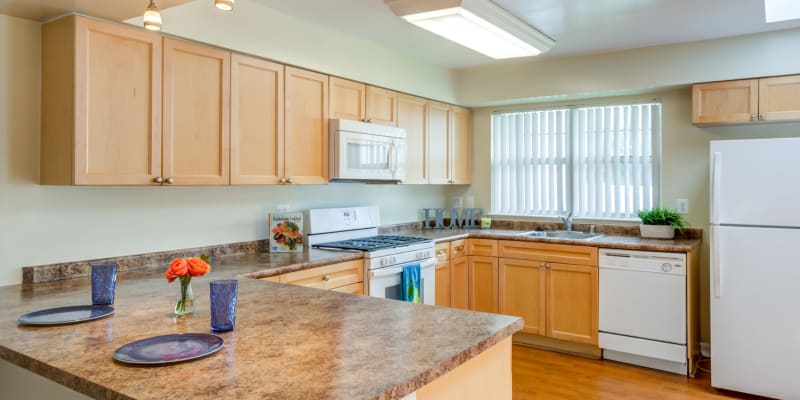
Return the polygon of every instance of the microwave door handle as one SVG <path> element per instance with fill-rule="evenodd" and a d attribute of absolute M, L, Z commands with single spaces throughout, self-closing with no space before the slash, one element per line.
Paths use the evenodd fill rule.
<path fill-rule="evenodd" d="M 390 171 L 392 176 L 394 176 L 396 171 L 397 157 L 396 151 L 397 152 L 396 146 L 394 142 L 392 142 L 389 148 L 388 159 L 389 157 L 389 165 Z"/>

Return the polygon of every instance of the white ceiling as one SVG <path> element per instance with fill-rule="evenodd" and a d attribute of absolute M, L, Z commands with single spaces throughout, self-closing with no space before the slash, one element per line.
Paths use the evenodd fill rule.
<path fill-rule="evenodd" d="M 556 40 L 556 45 L 550 52 L 540 57 L 551 57 L 584 53 L 593 53 L 723 37 L 800 27 L 800 20 L 769 24 L 764 23 L 764 0 L 493 0 L 498 4 Z M 366 38 L 390 48 L 441 66 L 455 68 L 497 63 L 502 63 L 450 42 L 414 26 L 395 16 L 381 0 L 238 0 L 256 2 L 284 13 L 308 20 L 356 36 Z"/>
<path fill-rule="evenodd" d="M 148 3 L 148 0 L 0 0 L 0 13 L 33 20 L 44 21 L 71 12 L 80 12 L 104 18 L 121 21 L 142 14 Z M 164 9 L 188 2 L 192 0 L 157 0 L 159 8 Z"/>

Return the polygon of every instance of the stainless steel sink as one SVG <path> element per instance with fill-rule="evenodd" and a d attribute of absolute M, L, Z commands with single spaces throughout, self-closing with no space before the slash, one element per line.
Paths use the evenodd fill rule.
<path fill-rule="evenodd" d="M 589 233 L 577 231 L 553 230 L 543 230 L 539 231 L 524 232 L 518 235 L 524 236 L 565 239 L 578 240 L 582 240 L 586 241 L 595 239 L 604 235 L 603 234 L 597 233 Z"/>

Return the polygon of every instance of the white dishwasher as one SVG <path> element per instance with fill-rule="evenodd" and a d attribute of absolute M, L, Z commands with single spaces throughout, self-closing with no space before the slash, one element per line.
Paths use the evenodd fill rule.
<path fill-rule="evenodd" d="M 634 364 L 681 374 L 687 374 L 686 283 L 686 255 L 682 253 L 650 252 L 608 249 L 599 249 L 599 346 L 603 351 L 603 358 Z"/>

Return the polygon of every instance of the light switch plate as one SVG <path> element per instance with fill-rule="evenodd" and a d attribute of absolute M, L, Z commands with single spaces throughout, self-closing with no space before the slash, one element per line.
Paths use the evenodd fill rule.
<path fill-rule="evenodd" d="M 689 212 L 689 199 L 680 198 L 676 200 L 676 208 L 678 213 L 681 214 L 688 214 Z"/>

